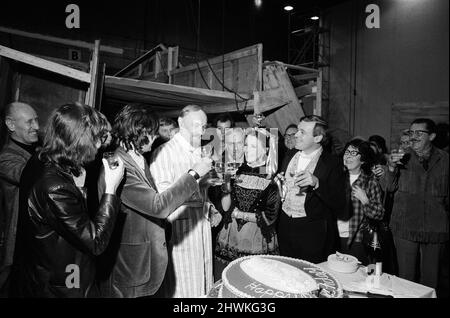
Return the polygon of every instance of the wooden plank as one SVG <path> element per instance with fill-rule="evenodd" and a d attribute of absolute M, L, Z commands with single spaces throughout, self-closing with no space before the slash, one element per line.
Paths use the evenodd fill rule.
<path fill-rule="evenodd" d="M 55 73 L 86 83 L 90 83 L 91 79 L 91 74 L 78 70 L 50 61 L 25 53 L 0 45 L 0 55 L 38 68 Z"/>
<path fill-rule="evenodd" d="M 164 93 L 172 94 L 175 96 L 193 96 L 199 98 L 204 98 L 206 101 L 211 100 L 219 100 L 224 102 L 236 100 L 234 93 L 199 88 L 155 82 L 137 80 L 135 79 L 119 78 L 111 76 L 106 76 L 105 84 L 107 88 L 121 87 L 131 89 L 140 89 L 152 91 L 158 91 Z M 250 94 L 239 94 L 245 99 L 250 99 Z"/>
<path fill-rule="evenodd" d="M 307 95 L 314 94 L 312 93 L 317 93 L 317 86 L 314 84 L 305 84 L 307 85 L 300 86 L 295 88 L 294 90 L 296 95 L 299 99 Z"/>
<path fill-rule="evenodd" d="M 133 61 L 125 67 L 116 73 L 115 72 L 114 76 L 119 77 L 125 75 L 129 73 L 139 65 L 141 64 L 148 59 L 153 56 L 154 53 L 157 52 L 161 51 L 166 48 L 161 44 L 159 44 L 138 58 Z"/>
<path fill-rule="evenodd" d="M 259 50 L 262 50 L 262 44 L 258 44 L 228 53 L 223 56 L 219 56 L 209 59 L 208 60 L 211 65 L 216 64 L 222 63 L 223 59 L 226 62 L 239 59 L 243 57 L 255 55 L 259 55 Z M 198 68 L 208 67 L 207 61 L 199 61 L 198 66 L 195 63 L 187 66 L 176 69 L 171 72 L 172 75 L 185 72 L 195 70 Z"/>
<path fill-rule="evenodd" d="M 316 98 L 314 102 L 314 115 L 322 116 L 322 71 L 319 71 L 319 75 L 317 79 L 316 86 Z"/>
<path fill-rule="evenodd" d="M 304 67 L 304 66 L 288 64 L 277 61 L 268 61 L 263 64 L 263 68 L 264 67 L 272 65 L 277 65 L 285 67 L 289 69 L 293 69 L 307 72 L 314 73 L 318 73 L 318 70 L 313 68 Z"/>
<path fill-rule="evenodd" d="M 293 74 L 293 78 L 298 81 L 307 80 L 316 79 L 318 77 L 318 73 L 306 73 L 308 74 L 294 75 Z"/>
<path fill-rule="evenodd" d="M 255 111 L 255 104 L 258 112 L 265 112 L 272 111 L 290 104 L 292 104 L 292 101 L 288 100 L 281 89 L 275 89 L 259 92 L 254 92 L 254 98 L 246 102 L 243 101 L 236 104 L 236 102 L 217 104 L 207 104 L 203 106 L 206 113 L 215 113 L 238 112 L 236 111 L 243 112 L 245 108 L 245 112 L 250 112 Z M 162 114 L 169 116 L 174 116 L 179 110 L 175 111 L 170 110 Z"/>
<path fill-rule="evenodd" d="M 86 98 L 87 99 L 86 104 L 92 107 L 96 106 L 95 102 L 96 100 L 97 89 L 98 83 L 98 74 L 99 60 L 99 56 L 100 40 L 95 40 L 95 44 L 91 64 L 91 68 L 90 72 L 91 76 L 90 86 L 87 93 Z"/>
<path fill-rule="evenodd" d="M 93 49 L 93 44 L 91 43 L 82 41 L 65 39 L 52 36 L 44 35 L 36 33 L 27 32 L 19 30 L 3 27 L 0 26 L 0 32 L 17 35 L 22 37 L 26 37 L 34 39 L 46 41 L 66 45 L 72 47 L 78 47 L 90 49 Z M 106 52 L 121 55 L 123 55 L 124 51 L 122 48 L 117 48 L 109 46 L 102 45 L 99 50 Z"/>

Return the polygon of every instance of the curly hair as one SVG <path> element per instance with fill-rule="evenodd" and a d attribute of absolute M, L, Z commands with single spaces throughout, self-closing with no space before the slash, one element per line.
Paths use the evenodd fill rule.
<path fill-rule="evenodd" d="M 371 170 L 374 164 L 375 160 L 375 154 L 373 150 L 370 146 L 370 143 L 362 139 L 355 138 L 357 139 L 353 139 L 346 144 L 344 148 L 344 153 L 351 146 L 357 149 L 361 157 L 360 156 L 360 161 L 362 162 L 361 166 L 361 170 L 367 175 L 369 176 L 372 174 Z"/>
<path fill-rule="evenodd" d="M 113 126 L 113 134 L 115 138 L 116 145 L 119 146 L 122 142 L 127 151 L 134 148 L 137 152 L 142 152 L 142 147 L 150 142 L 146 134 L 155 135 L 158 133 L 159 125 L 159 120 L 156 115 L 146 106 L 142 104 L 128 104 L 116 115 Z"/>
<path fill-rule="evenodd" d="M 59 167 L 64 171 L 79 177 L 81 171 L 81 167 L 87 163 L 93 161 L 97 152 L 97 145 L 100 141 L 102 135 L 104 135 L 107 124 L 106 118 L 99 112 L 93 108 L 77 102 L 73 103 L 62 105 L 53 112 L 48 122 L 41 151 L 39 153 L 39 157 L 43 162 L 53 164 Z"/>

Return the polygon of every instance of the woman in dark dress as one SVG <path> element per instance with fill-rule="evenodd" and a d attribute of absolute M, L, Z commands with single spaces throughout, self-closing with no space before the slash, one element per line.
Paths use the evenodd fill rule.
<path fill-rule="evenodd" d="M 238 170 L 235 179 L 231 179 L 230 187 L 215 187 L 210 193 L 210 197 L 215 206 L 222 214 L 222 228 L 217 237 L 214 265 L 215 278 L 219 279 L 222 271 L 227 264 L 237 258 L 248 255 L 267 254 L 279 254 L 277 238 L 274 225 L 278 216 L 280 200 L 279 189 L 272 176 L 275 169 L 268 167 L 267 162 L 273 162 L 271 156 L 266 154 L 268 149 L 264 143 L 268 134 L 266 130 L 258 129 L 250 132 L 245 139 L 245 162 Z M 263 134 L 263 138 L 258 138 L 256 132 Z"/>

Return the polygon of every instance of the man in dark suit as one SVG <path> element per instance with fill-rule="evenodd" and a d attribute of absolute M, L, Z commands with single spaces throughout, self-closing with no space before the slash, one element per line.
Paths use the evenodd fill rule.
<path fill-rule="evenodd" d="M 315 263 L 325 261 L 327 256 L 334 251 L 337 234 L 336 223 L 336 218 L 344 219 L 348 218 L 347 211 L 347 203 L 345 189 L 345 177 L 344 168 L 340 160 L 323 149 L 324 145 L 327 141 L 327 133 L 328 125 L 321 117 L 313 115 L 303 117 L 298 125 L 298 131 L 296 135 L 296 147 L 299 151 L 294 155 L 285 169 L 286 194 L 283 201 L 278 228 L 278 238 L 281 255 L 302 259 Z"/>

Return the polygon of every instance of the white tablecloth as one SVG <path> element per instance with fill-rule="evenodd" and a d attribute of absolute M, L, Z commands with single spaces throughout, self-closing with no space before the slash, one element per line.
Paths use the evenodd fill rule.
<path fill-rule="evenodd" d="M 385 273 L 381 275 L 379 288 L 368 288 L 366 281 L 367 274 L 365 266 L 360 266 L 356 272 L 350 274 L 340 273 L 332 270 L 328 267 L 327 262 L 318 264 L 318 265 L 335 276 L 343 285 L 344 290 L 363 292 L 369 292 L 381 294 L 391 295 L 395 298 L 436 298 L 436 294 L 435 289 L 422 285 L 400 278 L 396 276 Z M 351 296 L 351 298 L 356 298 L 359 296 Z"/>

